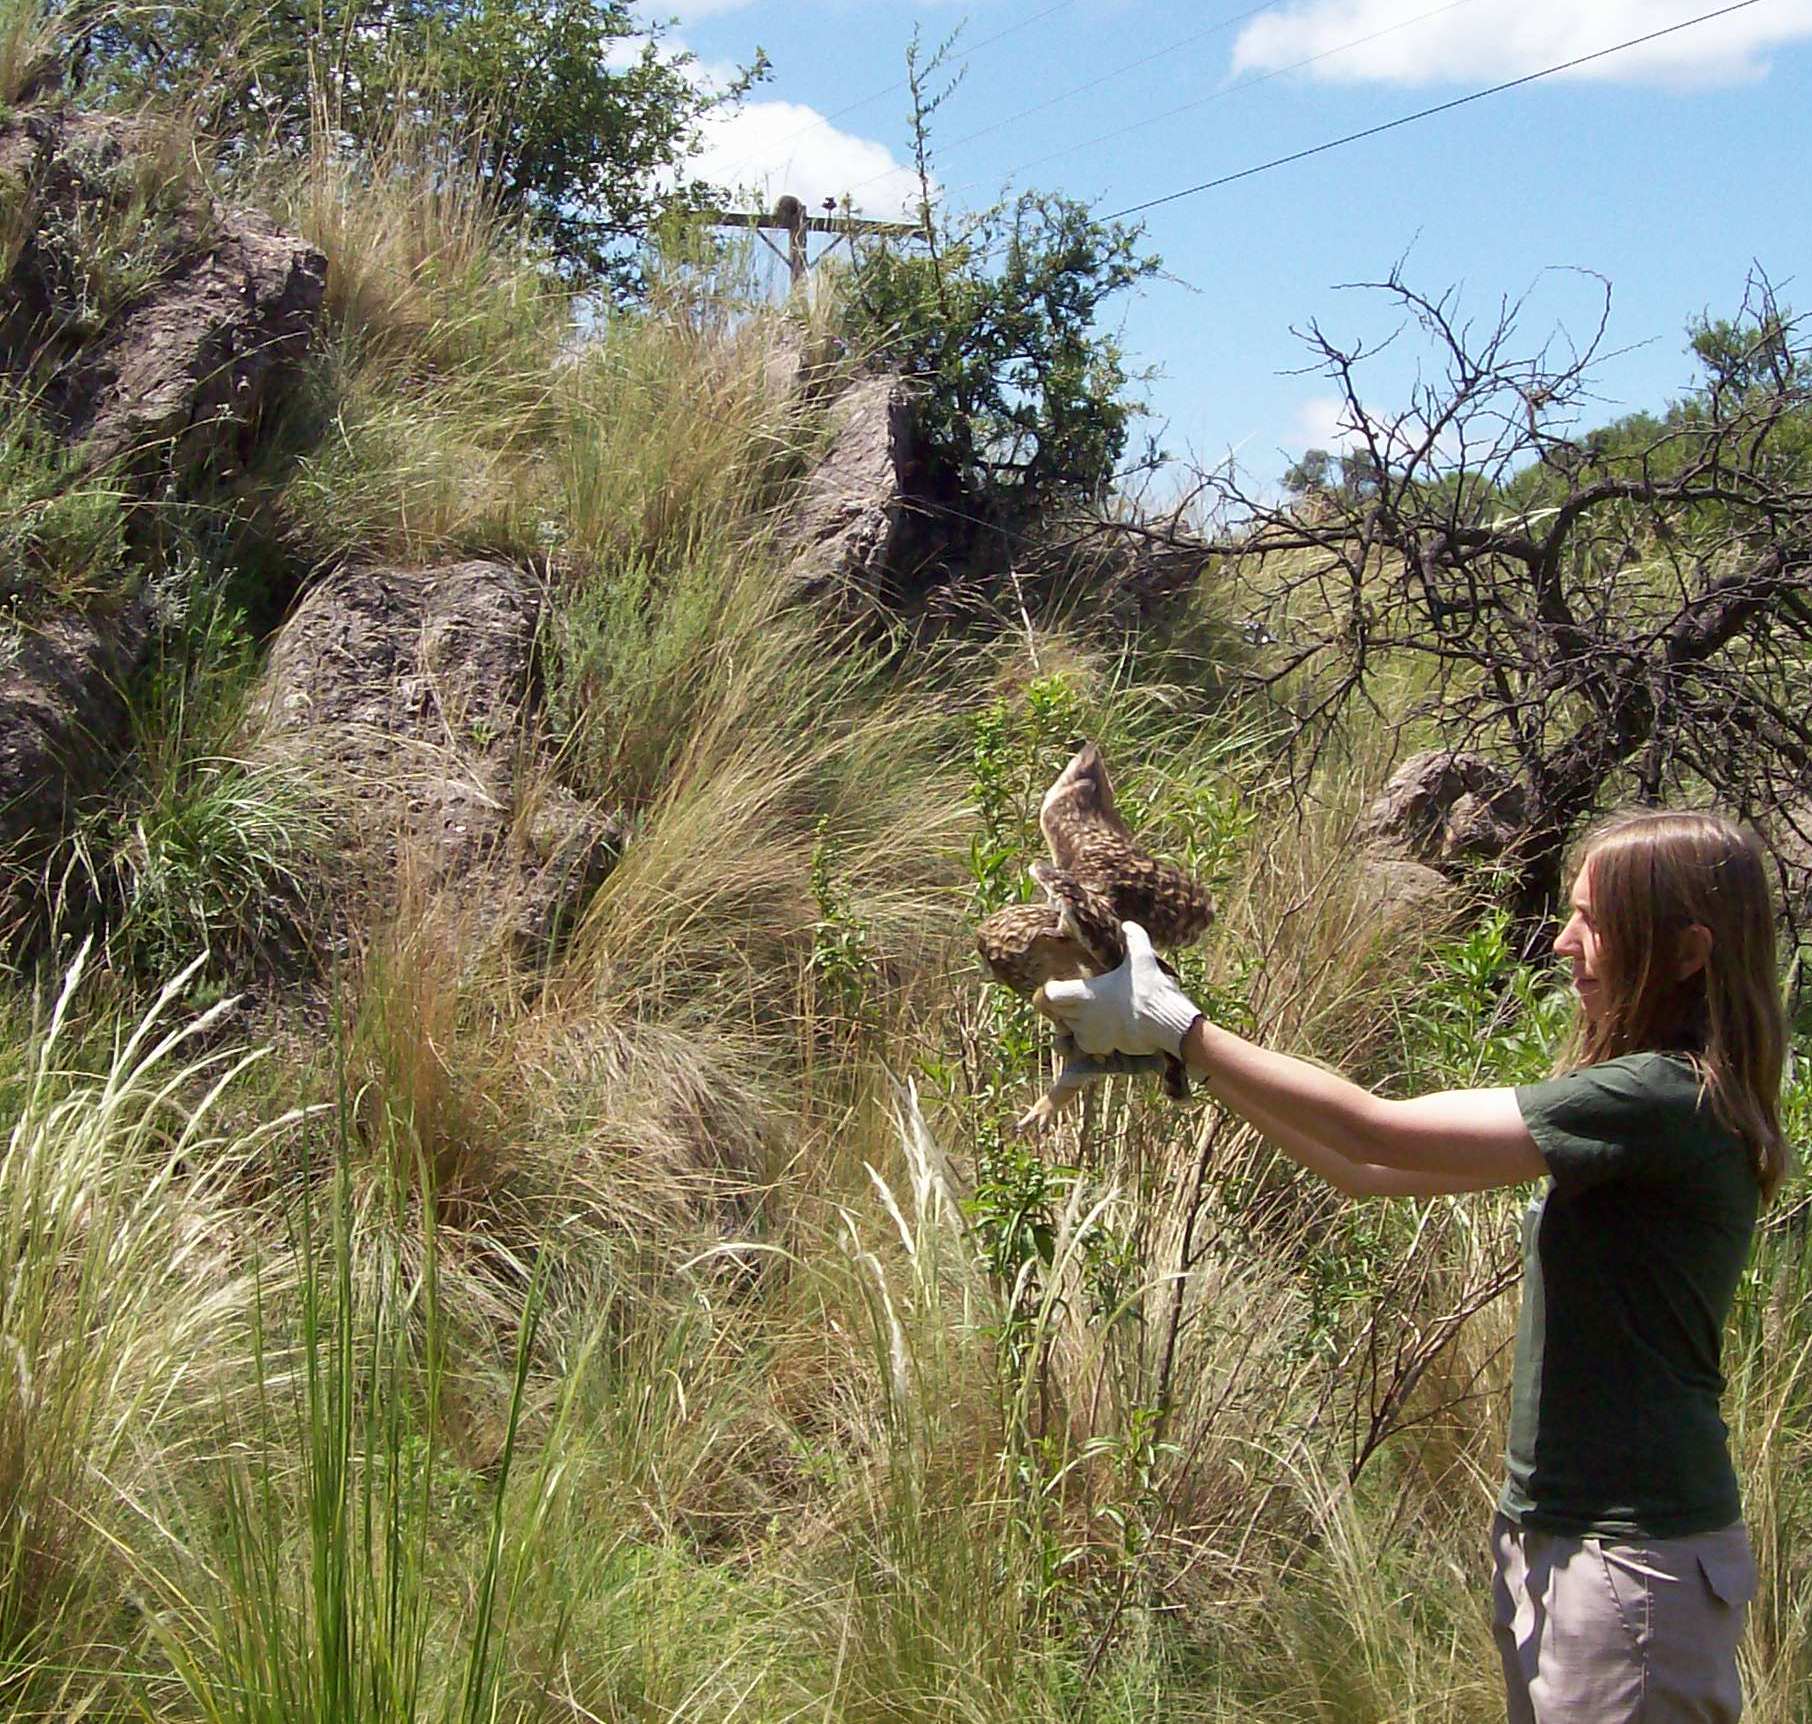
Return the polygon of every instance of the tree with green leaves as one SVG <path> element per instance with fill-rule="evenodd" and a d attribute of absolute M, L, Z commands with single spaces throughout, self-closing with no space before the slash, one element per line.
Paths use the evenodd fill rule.
<path fill-rule="evenodd" d="M 1335 499 L 1349 502 L 1363 495 L 1369 482 L 1365 459 L 1354 451 L 1333 452 L 1322 448 L 1311 448 L 1287 468 L 1282 477 L 1282 488 L 1294 499 L 1305 504 L 1317 499 Z"/>
<path fill-rule="evenodd" d="M 205 132 L 227 148 L 292 144 L 322 118 L 354 150 L 385 136 L 400 108 L 445 134 L 449 160 L 470 159 L 506 214 L 521 215 L 569 273 L 629 290 L 636 277 L 630 246 L 668 209 L 700 206 L 711 190 L 678 174 L 703 115 L 737 97 L 766 70 L 763 58 L 726 89 L 711 92 L 692 75 L 690 55 L 669 51 L 660 28 L 639 22 L 627 0 L 194 0 L 121 9 L 103 0 L 77 0 L 68 15 L 76 81 L 97 95 L 132 99 L 148 95 L 188 104 Z"/>
<path fill-rule="evenodd" d="M 1139 410 L 1119 346 L 1098 324 L 1106 303 L 1159 271 L 1160 259 L 1141 251 L 1142 228 L 1097 221 L 1084 203 L 1056 194 L 1029 190 L 975 214 L 955 217 L 940 208 L 929 147 L 929 119 L 956 84 L 932 85 L 955 38 L 926 56 L 916 38 L 908 52 L 914 149 L 926 250 L 907 253 L 881 243 L 860 253 L 851 284 L 850 313 L 856 343 L 876 350 L 924 387 L 920 426 L 933 465 L 947 485 L 999 513 L 1024 513 L 1057 499 L 1095 499 L 1104 492 L 1126 447 L 1131 419 Z"/>

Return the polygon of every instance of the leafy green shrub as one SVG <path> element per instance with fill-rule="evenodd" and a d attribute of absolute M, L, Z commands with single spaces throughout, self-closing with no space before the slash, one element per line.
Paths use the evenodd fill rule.
<path fill-rule="evenodd" d="M 1466 933 L 1435 947 L 1426 980 L 1400 1007 L 1398 1019 L 1406 1094 L 1444 1088 L 1492 1086 L 1532 1082 L 1547 1076 L 1573 1018 L 1571 994 L 1550 969 L 1520 962 L 1516 954 L 1513 919 L 1508 911 L 1498 908 L 1481 917 Z"/>
<path fill-rule="evenodd" d="M 1140 251 L 1141 227 L 1096 221 L 1085 204 L 1062 195 L 1029 190 L 972 215 L 954 217 L 934 212 L 927 125 L 944 94 L 927 90 L 943 50 L 920 62 L 916 40 L 908 58 L 922 222 L 931 236 L 925 255 L 906 255 L 882 244 L 859 253 L 849 286 L 849 334 L 860 350 L 876 352 L 926 387 L 921 423 L 935 462 L 969 495 L 1025 510 L 1057 497 L 1096 497 L 1106 488 L 1125 448 L 1134 405 L 1125 394 L 1129 380 L 1117 342 L 1096 327 L 1104 303 L 1160 271 L 1160 259 Z"/>
<path fill-rule="evenodd" d="M 807 969 L 819 984 L 825 1001 L 845 1024 L 860 1028 L 870 1021 L 873 1011 L 872 995 L 880 979 L 872 928 L 852 902 L 847 883 L 839 877 L 842 853 L 830 831 L 829 816 L 821 816 L 815 828 L 810 865 L 811 893 L 818 912 Z"/>
<path fill-rule="evenodd" d="M 531 224 L 569 269 L 628 291 L 637 277 L 630 246 L 666 206 L 699 203 L 704 187 L 665 187 L 662 179 L 683 160 L 699 117 L 746 88 L 746 77 L 714 92 L 687 76 L 688 55 L 664 50 L 663 30 L 640 21 L 625 0 L 432 0 L 371 14 L 354 0 L 321 0 L 307 12 L 305 29 L 291 13 L 255 0 L 194 0 L 129 8 L 84 0 L 77 8 L 90 56 L 87 85 L 101 94 L 136 102 L 148 97 L 188 107 L 208 134 L 242 156 L 269 150 L 273 140 L 304 138 L 319 124 L 359 155 L 375 150 L 405 111 L 493 192 L 500 209 Z"/>
<path fill-rule="evenodd" d="M 934 459 L 967 493 L 1026 509 L 1053 498 L 1098 496 L 1108 484 L 1127 445 L 1129 421 L 1138 408 L 1125 394 L 1129 379 L 1117 343 L 1095 326 L 1104 302 L 1158 272 L 1158 258 L 1139 253 L 1140 229 L 1097 222 L 1083 203 L 1058 194 L 1032 191 L 951 223 L 927 256 L 875 247 L 860 258 L 850 284 L 850 337 L 926 387 L 921 423 Z"/>

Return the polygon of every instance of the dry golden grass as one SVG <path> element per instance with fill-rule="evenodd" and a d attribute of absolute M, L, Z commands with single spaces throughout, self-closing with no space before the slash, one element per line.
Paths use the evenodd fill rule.
<path fill-rule="evenodd" d="M 1438 927 L 1429 914 L 1387 910 L 1352 851 L 1352 817 L 1390 761 L 1383 734 L 1349 736 L 1301 810 L 1280 797 L 1245 716 L 1140 673 L 1140 652 L 1033 625 L 984 647 L 888 654 L 795 606 L 776 522 L 822 418 L 787 357 L 823 332 L 672 279 L 649 317 L 600 321 L 571 352 L 570 306 L 475 188 L 437 176 L 404 132 L 357 173 L 324 144 L 271 194 L 331 256 L 333 295 L 316 436 L 279 503 L 305 553 L 426 558 L 479 547 L 544 563 L 552 586 L 545 772 L 626 818 L 626 852 L 559 947 L 525 957 L 507 896 L 397 884 L 351 922 L 331 1037 L 293 1046 L 252 1107 L 328 1103 L 309 1129 L 203 1188 L 164 1098 L 133 1159 L 71 1111 L 51 1131 L 16 1067 L 0 1069 L 15 1140 L 145 1173 L 153 1195 L 101 1181 L 118 1227 L 32 1220 L 16 1156 L 0 1166 L 0 1268 L 31 1294 L 26 1376 L 0 1370 L 0 1514 L 17 1500 L 58 1549 L 0 1597 L 16 1691 L 42 1714 L 265 1720 L 415 1717 L 1117 1721 L 1153 1717 L 1480 1721 L 1498 1714 L 1485 1629 L 1483 1529 L 1501 1429 L 1502 1302 L 1437 1355 L 1401 1414 L 1417 1422 L 1350 1477 L 1371 1336 L 1385 1357 L 1494 1266 L 1511 1224 L 1502 1202 L 1346 1209 L 1209 1106 L 1185 1114 L 1118 1080 L 1019 1165 L 998 1137 L 1036 1073 L 991 1064 L 1002 1025 L 967 952 L 980 802 L 977 714 L 1050 704 L 1003 768 L 1027 818 L 1072 721 L 1098 733 L 1168 844 L 1217 859 L 1220 921 L 1192 973 L 1276 1045 L 1382 1078 L 1403 1069 Z M 1772 1587 L 1751 1644 L 1758 1717 L 1787 1724 L 1808 1653 L 1796 1439 L 1812 1304 L 1799 1284 L 1734 1348 L 1738 1435 Z M 1042 1240 L 991 1272 L 1016 1168 L 1045 1187 Z"/>

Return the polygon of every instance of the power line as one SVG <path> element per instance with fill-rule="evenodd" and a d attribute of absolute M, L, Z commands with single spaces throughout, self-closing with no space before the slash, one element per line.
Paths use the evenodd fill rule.
<path fill-rule="evenodd" d="M 992 122 L 988 125 L 940 146 L 945 151 L 953 150 L 1079 95 L 1093 90 L 1127 73 L 1229 29 L 1274 7 L 1276 0 L 1261 0 L 1258 4 L 1087 81 L 1057 93 L 1039 102 Z"/>
<path fill-rule="evenodd" d="M 1607 57 L 1759 4 L 1762 0 L 1739 0 L 1732 4 L 1505 82 L 1285 155 L 1174 192 L 1127 207 L 1099 219 L 1113 221 L 1211 190 L 1360 141 Z"/>
<path fill-rule="evenodd" d="M 775 141 L 771 147 L 777 150 L 802 137 L 882 98 L 900 92 L 908 87 L 908 80 L 901 79 L 814 120 Z M 985 38 L 965 51 L 965 61 L 992 46 L 1076 4 L 1078 0 L 1056 0 L 1038 12 Z M 754 158 L 745 156 L 733 165 L 732 172 L 750 163 Z"/>
<path fill-rule="evenodd" d="M 1016 165 L 1001 178 L 1008 183 L 1028 169 L 1113 140 L 1350 51 L 1460 7 L 1475 4 L 1478 0 L 1446 0 L 1430 9 L 1273 70 L 1242 79 L 1160 113 L 1148 115 L 1132 123 Z M 890 176 L 882 173 L 849 188 L 851 194 Z M 966 190 L 981 182 L 974 178 L 953 188 L 944 188 L 944 196 Z M 1254 14 L 1249 12 L 1227 22 L 1236 23 Z M 1254 11 L 1268 10 L 1269 6 L 1259 6 Z"/>

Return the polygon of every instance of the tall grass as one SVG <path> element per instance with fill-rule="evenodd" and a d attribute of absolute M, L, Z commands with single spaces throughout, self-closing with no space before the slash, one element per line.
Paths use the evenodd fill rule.
<path fill-rule="evenodd" d="M 553 375 L 573 326 L 571 296 L 519 226 L 502 214 L 474 171 L 404 112 L 365 154 L 349 154 L 329 112 L 317 111 L 300 161 L 284 156 L 249 172 L 250 189 L 328 259 L 324 337 L 310 363 L 310 384 L 273 447 L 272 477 L 293 543 L 307 559 L 386 558 L 417 562 L 467 552 L 526 556 L 547 548 L 549 534 L 540 443 L 550 435 Z"/>
<path fill-rule="evenodd" d="M 57 64 L 63 36 L 58 23 L 42 0 L 5 0 L 0 7 L 0 103 L 10 108 L 32 93 Z"/>
<path fill-rule="evenodd" d="M 449 1492 L 440 1452 L 444 1361 L 432 1209 L 427 1209 L 420 1276 L 392 1271 L 361 1286 L 352 1231 L 359 1224 L 344 1164 L 322 1204 L 307 1190 L 294 1220 L 298 1296 L 285 1321 L 261 1301 L 254 1337 L 258 1416 L 226 1470 L 221 1520 L 207 1564 L 155 1576 L 165 1600 L 154 1630 L 182 1692 L 209 1724 L 366 1719 L 375 1724 L 441 1717 L 475 1720 L 496 1716 L 499 1707 L 497 1645 L 509 1608 L 504 1505 L 515 1459 L 527 1364 L 535 1342 L 538 1302 L 532 1286 L 524 1306 L 490 1513 L 472 1516 L 473 1585 L 449 1593 L 440 1585 L 435 1541 Z"/>
<path fill-rule="evenodd" d="M 6 1335 L 0 1385 L 0 1688 L 11 1716 L 72 1716 L 122 1662 L 115 1624 L 124 1595 L 119 1553 L 156 1525 L 149 1503 L 166 1470 L 194 1438 L 188 1410 L 198 1401 L 230 1406 L 244 1383 L 236 1369 L 250 1329 L 251 1289 L 241 1248 L 249 1220 L 230 1200 L 235 1181 L 261 1139 L 289 1124 L 281 1115 L 233 1139 L 210 1135 L 210 1113 L 245 1061 L 231 1050 L 205 1047 L 226 1005 L 184 1022 L 174 1005 L 195 973 L 193 964 L 174 978 L 99 1064 L 90 1064 L 74 1041 L 72 1010 L 86 963 L 77 957 L 43 1023 L 19 1036 L 6 1078 L 8 1130 L 0 1167 L 0 1310 Z"/>
<path fill-rule="evenodd" d="M 80 809 L 45 870 L 46 892 L 59 933 L 78 932 L 83 921 L 100 921 L 105 955 L 113 969 L 146 982 L 161 979 L 199 950 L 212 952 L 218 969 L 256 959 L 295 958 L 313 888 L 314 859 L 328 836 L 322 789 L 305 763 L 244 759 L 243 715 L 256 661 L 242 618 L 226 604 L 218 571 L 191 565 L 177 570 L 181 588 L 165 596 L 170 613 L 146 663 L 125 690 L 129 750 L 107 798 Z"/>
<path fill-rule="evenodd" d="M 624 855 L 561 941 L 527 959 L 507 933 L 512 906 L 403 879 L 382 905 L 337 904 L 347 944 L 324 974 L 271 993 L 283 1051 L 228 1083 L 227 1008 L 180 1020 L 203 938 L 224 954 L 316 842 L 308 802 L 226 772 L 248 659 L 199 645 L 220 680 L 171 679 L 143 740 L 148 789 L 88 865 L 117 900 L 112 949 L 140 979 L 179 970 L 140 1022 L 70 988 L 36 1021 L 21 990 L 0 1078 L 11 1134 L 0 1174 L 0 1694 L 16 1715 L 228 1720 L 1382 1720 L 1494 1718 L 1483 1536 L 1502 1443 L 1514 1199 L 1344 1207 L 1207 1104 L 1182 1111 L 1116 1078 L 1037 1146 L 1006 1130 L 1039 1081 L 1040 1027 L 975 975 L 966 932 L 976 913 L 1024 893 L 1039 794 L 1078 732 L 1102 738 L 1137 826 L 1214 882 L 1220 918 L 1184 979 L 1229 1022 L 1387 1085 L 1512 1081 L 1541 1060 L 1557 1026 L 1553 997 L 1485 921 L 1385 905 L 1352 851 L 1353 815 L 1387 765 L 1388 737 L 1355 735 L 1299 805 L 1273 782 L 1261 713 L 1231 711 L 1165 639 L 1117 643 L 1026 616 L 1007 638 L 927 645 L 839 627 L 800 606 L 788 578 L 787 513 L 839 368 L 796 374 L 815 327 L 683 274 L 640 317 L 586 315 L 473 183 L 448 174 L 407 125 L 363 162 L 343 155 L 323 115 L 310 147 L 253 183 L 330 258 L 330 306 L 309 394 L 253 483 L 302 572 L 332 560 L 504 554 L 546 573 L 545 716 L 532 767 L 622 817 Z M 1758 1718 L 1801 1717 L 1812 1643 L 1804 1568 L 1807 1305 L 1797 1223 L 1784 1217 L 1760 1249 L 1731 1343 L 1732 1421 L 1767 1581 L 1745 1657 Z"/>

